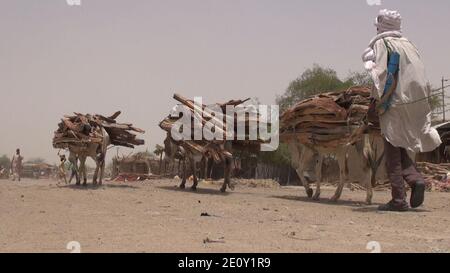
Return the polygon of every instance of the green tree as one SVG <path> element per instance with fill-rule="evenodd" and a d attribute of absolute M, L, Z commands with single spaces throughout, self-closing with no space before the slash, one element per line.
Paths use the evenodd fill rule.
<path fill-rule="evenodd" d="M 430 105 L 430 107 L 432 111 L 432 119 L 435 120 L 439 119 L 441 117 L 442 113 L 442 97 L 440 92 L 438 88 L 436 91 L 430 83 L 428 83 L 428 87 L 430 91 L 431 96 L 429 97 L 428 101 Z M 431 91 L 434 90 L 434 92 Z"/>
<path fill-rule="evenodd" d="M 259 160 L 259 161 L 263 163 L 275 165 L 277 166 L 290 165 L 291 159 L 289 151 L 288 145 L 281 142 L 277 150 L 268 152 L 264 152 L 260 153 Z"/>
<path fill-rule="evenodd" d="M 160 174 L 162 174 L 162 159 L 164 151 L 164 146 L 157 144 L 156 143 L 155 150 L 152 152 L 156 155 L 160 157 L 159 170 L 160 168 Z"/>
<path fill-rule="evenodd" d="M 347 83 L 351 83 L 354 86 L 369 86 L 367 87 L 373 86 L 373 81 L 371 76 L 368 72 L 364 71 L 365 72 L 350 72 L 350 73 L 346 81 Z"/>
<path fill-rule="evenodd" d="M 0 157 L 0 167 L 2 167 L 6 169 L 9 169 L 10 168 L 11 160 L 8 156 L 4 155 Z"/>
<path fill-rule="evenodd" d="M 351 79 L 344 81 L 338 78 L 336 71 L 330 68 L 325 68 L 316 64 L 312 68 L 308 69 L 298 78 L 291 82 L 283 95 L 277 97 L 277 102 L 280 107 L 280 111 L 282 112 L 292 106 L 297 102 L 318 94 L 338 90 L 346 89 L 354 85 L 355 85 Z"/>
<path fill-rule="evenodd" d="M 28 162 L 26 163 L 37 164 L 45 163 L 45 159 L 38 157 L 34 158 L 32 158 L 26 161 Z"/>

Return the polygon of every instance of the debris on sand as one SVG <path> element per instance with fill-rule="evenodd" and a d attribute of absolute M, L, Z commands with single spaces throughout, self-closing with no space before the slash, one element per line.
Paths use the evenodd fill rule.
<path fill-rule="evenodd" d="M 276 181 L 271 179 L 233 179 L 232 182 L 233 186 L 245 187 L 252 188 L 280 188 L 280 184 Z M 221 185 L 222 181 L 207 181 L 208 184 L 213 185 Z"/>
<path fill-rule="evenodd" d="M 91 143 L 96 143 L 101 144 L 103 139 L 102 128 L 108 133 L 112 145 L 132 148 L 136 145 L 144 145 L 144 140 L 137 138 L 137 135 L 131 132 L 142 133 L 146 131 L 135 127 L 129 123 L 117 123 L 116 118 L 121 114 L 120 110 L 109 117 L 97 114 L 93 115 L 89 114 L 85 114 L 75 113 L 71 116 L 66 115 L 58 125 L 58 129 L 54 132 L 53 145 L 56 148 L 64 149 L 71 145 L 82 146 Z"/>
<path fill-rule="evenodd" d="M 430 192 L 450 192 L 450 163 L 435 164 L 427 162 L 417 162 L 416 164 L 417 170 L 421 173 L 424 178 L 426 185 L 426 190 Z M 391 189 L 390 180 L 385 180 L 383 181 L 379 181 L 374 189 L 378 191 L 383 191 Z M 360 184 L 350 183 L 351 190 L 365 190 L 365 186 L 359 185 Z"/>
<path fill-rule="evenodd" d="M 352 87 L 345 91 L 337 92 L 324 93 L 302 101 L 298 103 L 283 113 L 280 119 L 280 136 L 285 139 L 294 138 L 302 143 L 306 145 L 317 145 L 328 148 L 333 148 L 357 141 L 365 132 L 371 132 L 379 134 L 379 123 L 370 123 L 369 126 L 365 125 L 365 120 L 369 109 L 371 92 L 369 88 L 365 87 Z"/>
<path fill-rule="evenodd" d="M 428 191 L 446 192 L 450 192 L 450 163 L 434 164 L 426 162 L 418 162 L 416 164 L 417 168 L 421 173 L 425 179 L 426 185 Z"/>
<path fill-rule="evenodd" d="M 120 173 L 113 179 L 110 181 L 121 182 L 130 182 L 143 181 L 150 180 L 159 179 L 162 177 L 158 175 L 148 174 L 144 174 L 124 173 Z"/>
<path fill-rule="evenodd" d="M 238 179 L 236 182 L 237 185 L 250 187 L 253 188 L 280 188 L 280 184 L 276 181 L 271 179 Z"/>
<path fill-rule="evenodd" d="M 199 215 L 202 217 L 213 217 L 220 218 L 221 216 L 210 214 L 206 212 L 203 212 Z"/>
<path fill-rule="evenodd" d="M 204 244 L 211 243 L 225 243 L 225 241 L 221 239 L 223 239 L 223 237 L 222 237 L 217 240 L 213 240 L 208 237 L 204 239 L 203 242 Z"/>

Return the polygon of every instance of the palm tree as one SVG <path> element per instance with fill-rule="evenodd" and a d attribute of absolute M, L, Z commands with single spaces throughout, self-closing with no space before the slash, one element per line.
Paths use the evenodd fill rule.
<path fill-rule="evenodd" d="M 164 146 L 157 144 L 155 147 L 155 149 L 153 153 L 158 156 L 160 156 L 160 161 L 159 168 L 160 176 L 162 173 L 162 159 L 164 151 Z"/>

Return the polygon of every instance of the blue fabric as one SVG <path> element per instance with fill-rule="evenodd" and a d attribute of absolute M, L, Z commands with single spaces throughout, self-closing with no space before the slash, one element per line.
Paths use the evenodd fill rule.
<path fill-rule="evenodd" d="M 400 60 L 400 54 L 396 52 L 391 52 L 388 57 L 388 62 L 387 71 L 388 75 L 386 83 L 383 94 L 383 96 L 387 94 L 394 83 L 395 79 L 395 76 L 399 70 Z M 381 105 L 384 111 L 388 110 L 391 104 L 391 100 L 392 96 L 386 100 L 386 102 Z"/>

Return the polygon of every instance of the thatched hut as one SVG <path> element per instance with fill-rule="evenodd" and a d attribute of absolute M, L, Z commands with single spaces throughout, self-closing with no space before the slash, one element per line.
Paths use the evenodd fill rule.
<path fill-rule="evenodd" d="M 44 163 L 24 163 L 23 165 L 22 172 L 21 176 L 24 178 L 32 178 L 36 179 L 45 178 L 47 179 L 52 177 L 56 174 L 57 170 L 56 166 Z"/>
<path fill-rule="evenodd" d="M 114 178 L 122 174 L 146 175 L 151 174 L 151 161 L 154 159 L 147 153 L 138 153 L 125 157 L 117 157 L 113 158 L 112 165 L 112 177 Z"/>

